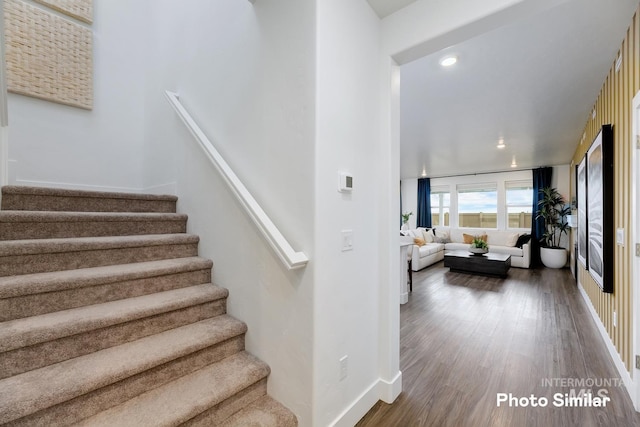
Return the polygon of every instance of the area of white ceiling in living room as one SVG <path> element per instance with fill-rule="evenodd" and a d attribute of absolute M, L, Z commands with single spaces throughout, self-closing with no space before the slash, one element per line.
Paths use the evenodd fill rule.
<path fill-rule="evenodd" d="M 431 177 L 509 170 L 514 155 L 519 169 L 570 163 L 573 154 L 606 76 L 616 59 L 618 50 L 638 4 L 638 0 L 571 0 L 553 8 L 401 66 L 401 178 L 417 178 L 424 169 Z M 439 60 L 448 53 L 458 56 L 457 64 L 448 68 L 440 67 Z M 500 150 L 495 147 L 503 137 L 506 147 Z"/>
<path fill-rule="evenodd" d="M 416 1 L 417 0 L 367 0 L 371 7 L 377 14 L 381 19 L 399 10 Z"/>

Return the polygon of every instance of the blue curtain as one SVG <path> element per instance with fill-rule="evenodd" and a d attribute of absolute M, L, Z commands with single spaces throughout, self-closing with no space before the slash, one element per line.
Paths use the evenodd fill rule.
<path fill-rule="evenodd" d="M 536 219 L 538 208 L 538 202 L 542 197 L 540 192 L 543 188 L 551 186 L 552 171 L 552 167 L 540 167 L 542 168 L 533 169 L 533 212 L 531 236 L 531 266 L 536 267 L 541 265 L 540 256 L 540 240 L 544 233 L 544 222 L 543 218 Z"/>
<path fill-rule="evenodd" d="M 418 181 L 418 190 L 417 213 L 417 227 L 432 228 L 432 222 L 430 198 L 430 178 L 420 178 Z"/>

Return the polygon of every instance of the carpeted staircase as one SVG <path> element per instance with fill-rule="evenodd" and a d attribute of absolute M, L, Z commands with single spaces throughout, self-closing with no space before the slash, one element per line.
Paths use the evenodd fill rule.
<path fill-rule="evenodd" d="M 297 426 L 296 416 L 265 393 L 269 366 L 243 350 L 246 325 L 226 314 L 227 290 L 210 283 L 212 262 L 198 256 L 198 236 L 186 234 L 186 215 L 176 214 L 176 197 L 19 187 L 3 187 L 0 217 L 0 426 L 59 426 L 72 424 L 86 426 Z"/>

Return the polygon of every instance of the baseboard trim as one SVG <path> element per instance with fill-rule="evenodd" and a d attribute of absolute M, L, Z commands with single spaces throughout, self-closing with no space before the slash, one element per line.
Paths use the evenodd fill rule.
<path fill-rule="evenodd" d="M 385 403 L 392 404 L 402 391 L 402 372 L 398 371 L 395 376 L 391 381 L 386 381 L 382 379 L 379 380 L 378 385 L 380 400 L 384 401 Z"/>
<path fill-rule="evenodd" d="M 404 292 L 400 294 L 400 304 L 404 304 L 408 302 L 408 292 Z"/>
<path fill-rule="evenodd" d="M 157 194 L 159 195 L 164 194 L 173 195 L 177 195 L 177 184 L 178 183 L 174 182 L 167 183 L 153 186 L 145 187 L 142 191 L 143 193 L 150 194 Z"/>
<path fill-rule="evenodd" d="M 68 183 L 45 181 L 26 180 L 13 178 L 9 180 L 11 185 L 53 188 L 78 190 L 108 192 L 134 193 L 151 194 L 164 194 L 175 195 L 176 193 L 177 186 L 175 182 L 142 188 L 130 187 L 103 186 L 86 184 Z M 14 168 L 10 168 L 11 172 Z"/>
<path fill-rule="evenodd" d="M 605 344 L 617 370 L 625 386 L 625 388 L 637 411 L 638 405 L 634 398 L 634 385 L 632 379 L 611 339 L 606 330 L 591 301 L 581 283 L 578 280 L 577 287 L 584 300 Z"/>
<path fill-rule="evenodd" d="M 134 193 L 138 193 L 143 192 L 141 188 L 107 186 L 85 184 L 69 183 L 59 182 L 41 181 L 17 179 L 15 181 L 15 185 L 23 186 L 42 187 L 48 188 L 69 189 L 92 191 L 111 192 Z"/>
<path fill-rule="evenodd" d="M 382 379 L 379 379 L 373 383 L 332 422 L 328 425 L 332 427 L 353 427 L 380 399 L 388 403 L 392 403 L 402 390 L 402 374 L 400 370 L 390 382 Z"/>

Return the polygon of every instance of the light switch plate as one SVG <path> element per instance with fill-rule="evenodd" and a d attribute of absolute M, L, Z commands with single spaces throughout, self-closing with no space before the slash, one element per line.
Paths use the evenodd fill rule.
<path fill-rule="evenodd" d="M 353 250 L 353 231 L 351 230 L 342 230 L 341 233 L 341 247 L 342 251 L 349 251 Z"/>
<path fill-rule="evenodd" d="M 625 243 L 624 228 L 617 228 L 616 231 L 616 241 L 617 245 L 625 246 L 624 245 Z"/>

